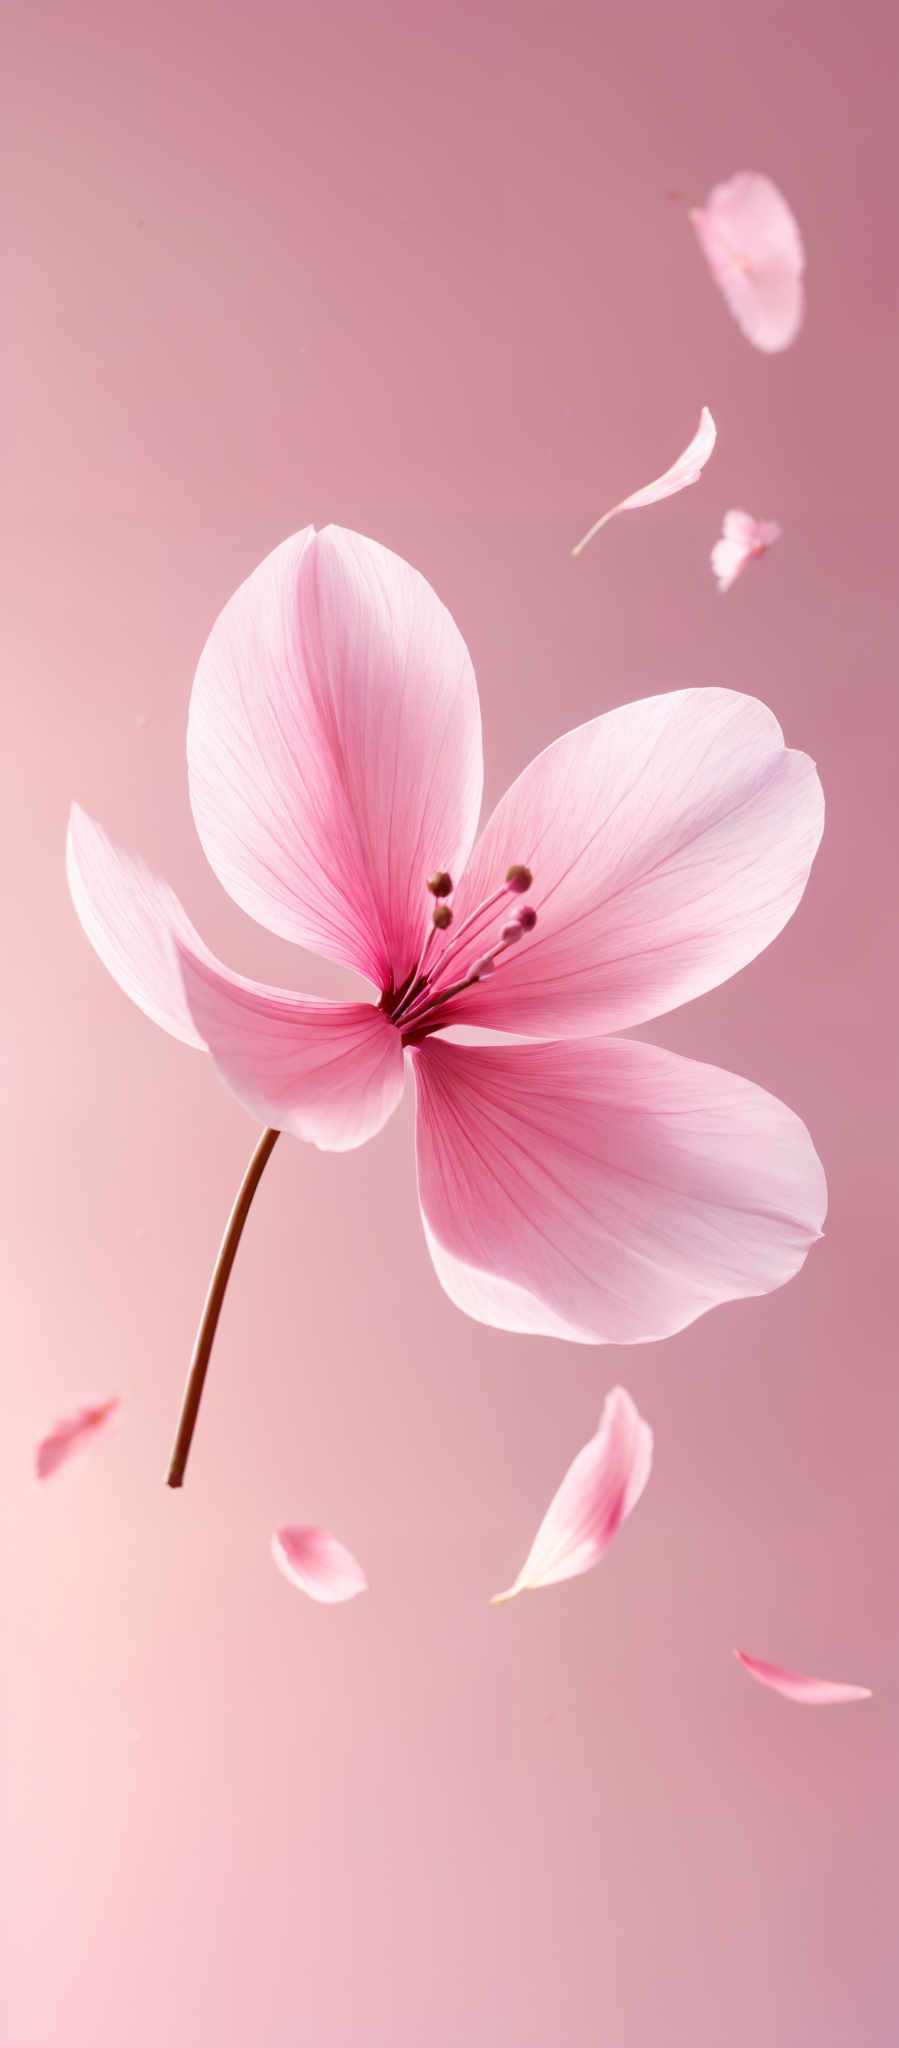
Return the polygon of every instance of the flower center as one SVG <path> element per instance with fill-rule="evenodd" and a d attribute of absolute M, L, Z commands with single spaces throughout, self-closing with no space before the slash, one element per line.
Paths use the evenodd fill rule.
<path fill-rule="evenodd" d="M 522 896 L 532 887 L 532 873 L 525 865 L 517 863 L 509 867 L 504 881 L 453 929 L 454 915 L 449 899 L 454 891 L 451 877 L 443 870 L 431 876 L 426 886 L 436 900 L 418 964 L 401 988 L 383 991 L 380 1005 L 402 1032 L 404 1044 L 415 1043 L 453 1020 L 444 1010 L 452 998 L 493 974 L 511 949 L 537 925 L 537 913 L 530 905 L 522 905 L 509 917 L 509 898 Z M 503 917 L 498 937 L 461 976 L 451 966 L 462 948 L 487 937 L 490 926 Z"/>

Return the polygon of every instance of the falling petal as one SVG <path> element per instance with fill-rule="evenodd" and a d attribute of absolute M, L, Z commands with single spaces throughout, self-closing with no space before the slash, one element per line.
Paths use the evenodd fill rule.
<path fill-rule="evenodd" d="M 626 1390 L 616 1386 L 607 1397 L 597 1433 L 576 1456 L 548 1508 L 524 1566 L 510 1589 L 494 1597 L 494 1604 L 508 1600 L 520 1592 L 550 1585 L 585 1572 L 597 1562 L 644 1490 L 651 1469 L 653 1436 Z"/>
<path fill-rule="evenodd" d="M 358 1562 L 349 1550 L 326 1530 L 316 1527 L 283 1526 L 274 1533 L 270 1544 L 275 1563 L 289 1581 L 316 1601 L 327 1604 L 345 1602 L 367 1589 L 367 1581 Z"/>
<path fill-rule="evenodd" d="M 799 331 L 804 313 L 804 250 L 798 225 L 785 199 L 768 177 L 758 173 L 742 172 L 713 188 L 704 207 L 692 209 L 690 216 L 708 264 L 730 310 L 746 338 L 763 352 L 777 352 L 791 344 Z"/>
<path fill-rule="evenodd" d="M 781 536 L 782 529 L 775 521 L 757 520 L 741 510 L 733 509 L 725 513 L 722 536 L 711 550 L 711 565 L 720 591 L 727 591 L 750 560 L 763 555 Z"/>
<path fill-rule="evenodd" d="M 870 1689 L 852 1684 L 822 1679 L 788 1670 L 750 1656 L 737 1649 L 734 1653 L 743 1666 L 757 1682 L 780 1693 L 794 1702 L 815 1705 L 839 1703 L 871 1698 Z"/>
<path fill-rule="evenodd" d="M 572 550 L 573 555 L 578 555 L 601 528 L 619 513 L 654 503 L 677 493 L 697 481 L 714 448 L 717 437 L 716 427 L 708 407 L 703 406 L 698 428 L 688 447 L 662 476 L 638 490 L 606 512 L 589 530 Z"/>
<path fill-rule="evenodd" d="M 121 1404 L 117 1396 L 103 1402 L 83 1405 L 69 1415 L 60 1419 L 38 1444 L 35 1453 L 35 1470 L 38 1479 L 46 1479 L 59 1469 L 72 1455 L 85 1448 L 106 1425 Z"/>

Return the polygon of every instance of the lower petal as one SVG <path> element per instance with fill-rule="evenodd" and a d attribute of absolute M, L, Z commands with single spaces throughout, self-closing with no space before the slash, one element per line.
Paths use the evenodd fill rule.
<path fill-rule="evenodd" d="M 433 1039 L 415 1049 L 419 1191 L 426 1231 L 439 1278 L 453 1300 L 469 1314 L 494 1326 L 591 1342 L 640 1342 L 669 1336 L 719 1302 L 767 1293 L 793 1277 L 820 1232 L 826 1206 L 825 1178 L 805 1126 L 786 1106 L 746 1080 L 633 1040 L 595 1039 L 536 1045 L 467 1047 Z"/>
<path fill-rule="evenodd" d="M 404 1076 L 401 1036 L 384 1013 L 369 1003 L 340 1004 L 274 990 L 232 976 L 215 964 L 177 947 L 187 1005 L 194 1024 L 227 1085 L 256 1119 L 328 1150 L 341 1151 L 362 1145 L 383 1126 L 401 1098 Z"/>

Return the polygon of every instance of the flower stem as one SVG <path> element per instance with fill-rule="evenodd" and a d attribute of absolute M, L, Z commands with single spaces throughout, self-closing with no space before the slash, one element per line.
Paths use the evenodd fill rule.
<path fill-rule="evenodd" d="M 201 1401 L 206 1373 L 230 1273 L 248 1214 L 263 1172 L 279 1135 L 277 1130 L 270 1128 L 263 1132 L 251 1159 L 228 1221 L 211 1279 L 190 1365 L 177 1432 L 166 1481 L 168 1487 L 181 1488 Z"/>

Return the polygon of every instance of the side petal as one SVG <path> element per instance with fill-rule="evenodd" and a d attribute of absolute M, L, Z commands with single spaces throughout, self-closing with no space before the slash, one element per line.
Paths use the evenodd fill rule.
<path fill-rule="evenodd" d="M 501 800 L 480 837 L 453 902 L 460 920 L 495 888 L 512 862 L 526 864 L 534 878 L 527 901 L 537 911 L 537 926 L 499 963 L 496 973 L 453 999 L 452 1020 L 540 1036 L 622 1029 L 676 1007 L 728 978 L 772 941 L 799 902 L 823 828 L 823 797 L 814 765 L 806 755 L 787 749 L 777 719 L 759 700 L 723 689 L 702 688 L 657 696 L 624 706 L 564 735 L 531 763 Z M 459 951 L 453 970 L 460 978 L 484 949 L 484 934 Z"/>
<path fill-rule="evenodd" d="M 607 1397 L 597 1432 L 573 1460 L 548 1508 L 522 1570 L 507 1592 L 494 1596 L 494 1604 L 507 1600 L 524 1590 L 547 1586 L 586 1572 L 600 1559 L 645 1488 L 651 1470 L 653 1437 L 626 1390 L 616 1386 Z"/>
<path fill-rule="evenodd" d="M 823 1172 L 803 1123 L 776 1099 L 743 1079 L 633 1040 L 585 1040 L 542 1045 L 466 1046 L 430 1038 L 414 1051 L 419 1196 L 439 1278 L 459 1305 L 481 1322 L 586 1342 L 640 1342 L 670 1336 L 719 1302 L 771 1292 L 797 1272 L 821 1229 L 827 1200 Z"/>
<path fill-rule="evenodd" d="M 817 1678 L 791 1671 L 749 1656 L 737 1649 L 734 1653 L 742 1665 L 756 1681 L 797 1703 L 813 1705 L 841 1703 L 871 1698 L 871 1690 L 857 1685 Z"/>
<path fill-rule="evenodd" d="M 717 430 L 709 408 L 703 405 L 697 430 L 687 448 L 661 476 L 633 493 L 608 511 L 593 525 L 572 550 L 573 555 L 578 556 L 597 532 L 618 514 L 629 509 L 638 509 L 674 495 L 697 481 L 716 444 Z"/>
<path fill-rule="evenodd" d="M 352 532 L 333 526 L 316 535 L 308 528 L 276 549 L 231 598 L 216 623 L 200 659 L 191 700 L 188 741 L 191 801 L 200 838 L 213 868 L 235 901 L 269 929 L 351 966 L 381 988 L 400 983 L 417 960 L 433 905 L 425 884 L 436 867 L 458 873 L 474 838 L 481 799 L 482 759 L 478 697 L 470 657 L 452 618 L 423 577 L 392 552 Z"/>
<path fill-rule="evenodd" d="M 342 1603 L 369 1589 L 358 1561 L 340 1541 L 326 1530 L 315 1527 L 283 1526 L 272 1535 L 271 1546 L 274 1562 L 289 1582 L 318 1602 L 326 1604 Z"/>
<path fill-rule="evenodd" d="M 794 342 L 804 315 L 804 251 L 798 224 L 783 195 L 766 175 L 743 171 L 713 188 L 703 208 L 692 209 L 690 217 L 714 279 L 741 331 L 752 344 L 764 352 L 778 352 Z"/>
<path fill-rule="evenodd" d="M 99 1403 L 86 1404 L 58 1420 L 37 1445 L 35 1453 L 35 1475 L 42 1480 L 48 1478 L 74 1455 L 88 1447 L 107 1425 L 120 1406 L 118 1396 Z"/>
<path fill-rule="evenodd" d="M 340 1004 L 267 988 L 231 975 L 213 963 L 178 949 L 186 1001 L 195 1027 L 225 1082 L 256 1120 L 313 1143 L 321 1149 L 341 1151 L 360 1146 L 382 1128 L 402 1097 L 404 1074 L 401 1036 L 384 1013 L 369 1003 Z"/>
<path fill-rule="evenodd" d="M 213 960 L 174 893 L 139 857 L 122 849 L 77 805 L 71 807 L 66 850 L 67 880 L 80 925 L 113 979 L 146 1015 L 180 1041 L 201 1049 L 204 1043 L 189 1014 L 175 950 L 176 938 L 199 957 Z"/>

